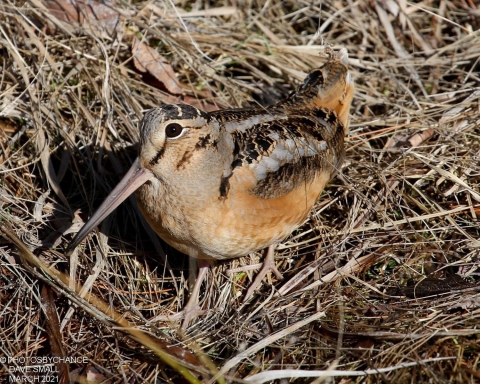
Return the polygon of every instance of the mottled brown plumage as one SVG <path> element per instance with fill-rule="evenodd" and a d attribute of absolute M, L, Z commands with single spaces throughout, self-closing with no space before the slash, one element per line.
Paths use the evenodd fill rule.
<path fill-rule="evenodd" d="M 332 176 L 339 168 L 344 158 L 344 138 L 348 130 L 348 118 L 354 87 L 348 68 L 348 54 L 343 48 L 320 68 L 311 72 L 300 86 L 285 100 L 271 107 L 224 110 L 207 113 L 188 105 L 164 105 L 147 112 L 141 124 L 140 156 L 128 174 L 72 243 L 74 247 L 98 221 L 102 219 L 128 195 L 135 190 L 140 209 L 148 222 L 160 237 L 177 249 L 193 257 L 203 260 L 218 260 L 239 257 L 260 249 L 271 247 L 262 276 L 271 269 L 281 278 L 273 263 L 273 246 L 287 236 L 307 218 L 310 210 Z M 191 311 L 196 305 L 189 302 L 186 310 Z M 253 291 L 252 287 L 247 293 L 247 298 Z"/>

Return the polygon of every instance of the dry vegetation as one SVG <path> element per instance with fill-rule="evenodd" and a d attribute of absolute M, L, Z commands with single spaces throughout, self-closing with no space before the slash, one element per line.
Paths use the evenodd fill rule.
<path fill-rule="evenodd" d="M 473 0 L 408 2 L 355 0 L 341 1 L 174 1 L 159 1 L 113 0 L 106 13 L 94 2 L 67 15 L 57 10 L 67 1 L 5 0 L 0 4 L 0 226 L 0 357 L 62 356 L 87 358 L 88 363 L 56 364 L 61 376 L 77 374 L 94 382 L 211 382 L 218 368 L 218 382 L 272 382 L 275 377 L 285 377 L 284 382 L 320 382 L 315 379 L 294 376 L 327 369 L 335 382 L 472 383 L 480 381 L 480 296 L 478 292 L 480 257 L 480 7 Z M 326 60 L 322 43 L 348 49 L 357 89 L 351 113 L 351 132 L 347 142 L 347 160 L 340 175 L 330 183 L 308 221 L 280 245 L 276 256 L 285 281 L 267 280 L 251 301 L 241 305 L 241 295 L 251 282 L 252 273 L 228 275 L 226 270 L 258 262 L 261 254 L 219 264 L 210 274 L 200 301 L 207 311 L 183 334 L 177 322 L 156 321 L 156 317 L 180 310 L 188 294 L 189 259 L 168 247 L 164 247 L 171 270 L 165 268 L 155 243 L 131 203 L 124 204 L 68 259 L 63 252 L 73 236 L 135 159 L 139 121 L 144 111 L 160 103 L 186 102 L 207 109 L 269 104 L 286 95 L 310 70 Z M 134 44 L 159 52 L 160 75 L 131 56 Z M 15 363 L 0 365 L 0 376 L 7 382 Z M 177 80 L 169 84 L 161 68 L 176 74 Z"/>

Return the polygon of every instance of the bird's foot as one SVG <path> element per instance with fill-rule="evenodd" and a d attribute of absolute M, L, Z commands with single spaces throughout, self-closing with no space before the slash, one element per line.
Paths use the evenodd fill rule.
<path fill-rule="evenodd" d="M 255 290 L 261 283 L 264 278 L 271 270 L 279 280 L 283 279 L 283 276 L 278 270 L 275 263 L 274 256 L 275 245 L 271 245 L 268 249 L 266 257 L 264 261 L 261 269 L 257 275 L 255 279 L 248 289 L 243 299 L 244 304 L 252 295 Z"/>
<path fill-rule="evenodd" d="M 183 319 L 181 327 L 182 330 L 186 330 L 188 327 L 191 321 L 207 312 L 207 310 L 203 310 L 198 303 L 201 285 L 206 276 L 209 269 L 209 263 L 200 260 L 199 265 L 199 270 L 197 278 L 189 299 L 183 310 L 180 311 L 171 315 L 161 316 L 157 316 L 153 321 L 178 321 Z"/>
<path fill-rule="evenodd" d="M 197 302 L 197 298 L 191 297 L 187 304 L 181 311 L 174 313 L 170 315 L 164 315 L 158 316 L 153 319 L 155 321 L 160 321 L 171 322 L 182 321 L 181 329 L 186 330 L 192 321 L 198 317 L 205 314 L 208 311 L 202 309 Z"/>

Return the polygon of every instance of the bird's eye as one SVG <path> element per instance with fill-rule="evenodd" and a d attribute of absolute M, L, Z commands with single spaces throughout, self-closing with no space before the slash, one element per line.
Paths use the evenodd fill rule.
<path fill-rule="evenodd" d="M 177 137 L 182 133 L 183 129 L 183 128 L 180 124 L 176 123 L 174 123 L 167 125 L 165 128 L 165 133 L 168 138 L 173 138 Z"/>

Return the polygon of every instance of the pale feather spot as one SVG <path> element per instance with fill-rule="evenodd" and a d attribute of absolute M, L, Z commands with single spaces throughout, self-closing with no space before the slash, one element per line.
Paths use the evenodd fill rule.
<path fill-rule="evenodd" d="M 270 157 L 278 161 L 283 161 L 286 159 L 288 152 L 285 147 L 282 143 L 278 143 L 275 148 L 270 155 Z"/>
<path fill-rule="evenodd" d="M 270 157 L 266 157 L 262 159 L 260 163 L 261 164 L 269 171 L 276 171 L 279 169 L 280 165 L 278 161 Z"/>
<path fill-rule="evenodd" d="M 327 143 L 326 141 L 322 141 L 317 144 L 317 149 L 318 147 L 319 151 L 326 151 L 328 147 Z"/>
<path fill-rule="evenodd" d="M 288 139 L 285 141 L 285 145 L 287 149 L 291 152 L 293 152 L 296 148 L 297 146 L 294 140 L 292 139 Z"/>
<path fill-rule="evenodd" d="M 248 129 L 252 128 L 253 126 L 269 122 L 287 119 L 287 115 L 260 114 L 262 115 L 255 115 L 243 120 L 231 121 L 224 124 L 225 130 L 230 133 L 237 131 L 244 132 Z"/>
<path fill-rule="evenodd" d="M 309 157 L 318 154 L 318 152 L 314 145 L 308 145 L 306 148 L 306 150 L 305 155 Z"/>
<path fill-rule="evenodd" d="M 297 156 L 301 157 L 305 156 L 305 152 L 303 147 L 299 146 L 300 147 L 296 148 L 296 152 Z"/>
<path fill-rule="evenodd" d="M 260 163 L 256 164 L 252 164 L 252 167 L 256 174 L 257 178 L 257 180 L 261 180 L 265 178 L 267 173 L 267 168 L 263 165 Z"/>
<path fill-rule="evenodd" d="M 332 135 L 334 131 L 333 130 L 331 125 L 327 121 L 322 118 L 318 117 L 316 117 L 316 120 L 323 126 L 328 130 L 328 134 L 331 135 Z"/>
<path fill-rule="evenodd" d="M 271 132 L 268 136 L 272 138 L 273 140 L 278 141 L 280 140 L 280 135 L 276 132 Z"/>
<path fill-rule="evenodd" d="M 294 157 L 294 154 L 290 152 L 287 152 L 286 159 L 285 157 L 285 162 L 288 163 L 292 161 Z"/>

